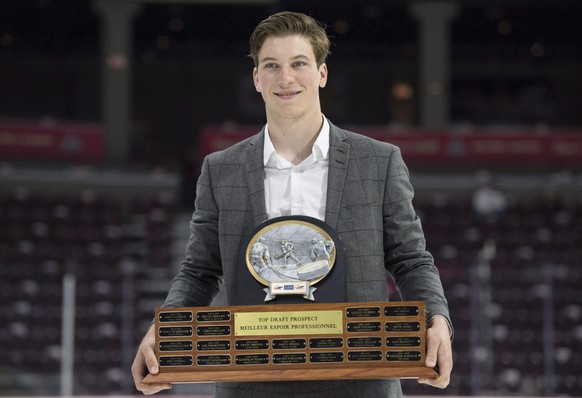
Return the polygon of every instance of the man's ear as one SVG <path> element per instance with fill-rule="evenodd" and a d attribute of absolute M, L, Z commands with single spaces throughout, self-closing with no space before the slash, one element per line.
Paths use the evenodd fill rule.
<path fill-rule="evenodd" d="M 326 86 L 328 75 L 328 71 L 327 67 L 325 63 L 324 63 L 319 66 L 320 79 L 320 83 L 319 84 L 320 88 L 324 88 Z"/>
<path fill-rule="evenodd" d="M 259 84 L 258 71 L 256 67 L 254 67 L 253 70 L 253 80 L 255 87 L 255 88 L 257 92 L 261 92 L 260 87 L 259 89 Z"/>

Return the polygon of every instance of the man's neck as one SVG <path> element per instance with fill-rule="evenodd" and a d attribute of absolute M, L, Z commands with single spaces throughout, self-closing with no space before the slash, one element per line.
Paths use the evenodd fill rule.
<path fill-rule="evenodd" d="M 277 154 L 296 165 L 300 163 L 310 155 L 314 144 L 323 125 L 323 117 L 320 112 L 319 118 L 313 118 L 310 120 L 297 120 L 287 121 L 276 120 L 278 121 L 268 120 L 268 127 L 270 137 Z"/>

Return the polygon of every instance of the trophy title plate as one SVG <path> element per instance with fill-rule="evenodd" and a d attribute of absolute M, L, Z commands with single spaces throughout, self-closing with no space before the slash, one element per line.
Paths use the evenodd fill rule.
<path fill-rule="evenodd" d="M 257 305 L 221 307 L 189 307 L 155 310 L 155 353 L 159 363 L 160 374 L 146 376 L 145 383 L 185 383 L 227 381 L 321 380 L 438 377 L 438 372 L 425 366 L 426 342 L 426 322 L 424 301 L 387 302 Z"/>

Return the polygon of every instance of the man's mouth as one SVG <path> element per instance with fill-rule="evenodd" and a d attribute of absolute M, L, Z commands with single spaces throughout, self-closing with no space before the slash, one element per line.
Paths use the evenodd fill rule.
<path fill-rule="evenodd" d="M 300 94 L 301 91 L 284 91 L 280 92 L 276 92 L 275 95 L 279 97 L 284 99 L 287 98 L 291 98 L 299 94 Z"/>

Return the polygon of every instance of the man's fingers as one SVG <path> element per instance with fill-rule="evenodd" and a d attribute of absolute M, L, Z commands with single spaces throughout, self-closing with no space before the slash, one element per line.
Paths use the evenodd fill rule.
<path fill-rule="evenodd" d="M 449 379 L 440 376 L 437 378 L 419 378 L 418 381 L 419 383 L 429 385 L 433 387 L 439 388 L 443 389 L 447 387 L 449 383 Z"/>
<path fill-rule="evenodd" d="M 144 352 L 145 362 L 148 370 L 150 374 L 158 374 L 159 370 L 158 362 L 155 356 L 155 353 L 151 350 L 147 350 L 147 348 Z"/>
<path fill-rule="evenodd" d="M 146 383 L 142 381 L 148 374 L 148 369 L 145 365 L 145 361 L 143 361 L 143 357 L 138 358 L 137 356 L 132 367 L 132 372 L 136 389 L 146 395 L 151 395 L 159 392 L 163 390 L 171 389 L 172 385 L 168 383 Z M 156 362 L 155 367 L 158 368 Z M 158 371 L 156 368 L 156 373 Z"/>
<path fill-rule="evenodd" d="M 152 395 L 164 390 L 167 390 L 172 388 L 172 384 L 167 384 L 147 383 L 141 383 L 141 388 L 139 391 L 146 395 Z"/>
<path fill-rule="evenodd" d="M 425 365 L 430 368 L 434 368 L 438 365 L 439 376 L 435 378 L 419 378 L 418 382 L 424 384 L 439 388 L 446 388 L 450 381 L 450 376 L 453 364 L 452 357 L 452 350 L 449 335 L 448 325 L 441 319 L 436 318 L 432 325 L 427 331 L 427 347 Z"/>
<path fill-rule="evenodd" d="M 437 363 L 438 345 L 434 344 L 429 344 L 427 347 L 427 352 L 426 356 L 425 365 L 428 367 L 433 368 L 435 367 Z"/>
<path fill-rule="evenodd" d="M 148 374 L 159 374 L 159 365 L 154 352 L 155 339 L 153 326 L 148 332 L 142 341 L 139 347 L 133 363 L 131 369 L 136 389 L 146 395 L 151 395 L 159 392 L 163 390 L 171 389 L 172 385 L 168 383 L 144 383 L 143 380 Z"/>

